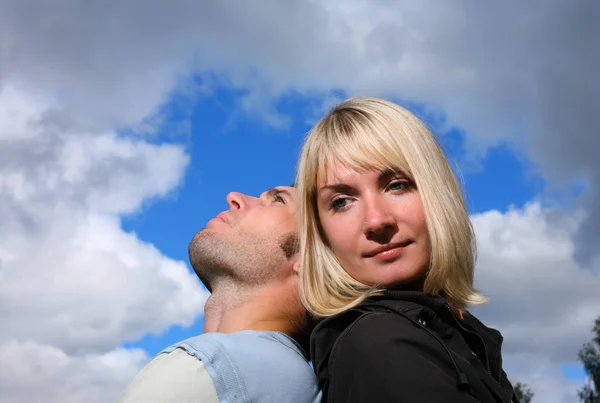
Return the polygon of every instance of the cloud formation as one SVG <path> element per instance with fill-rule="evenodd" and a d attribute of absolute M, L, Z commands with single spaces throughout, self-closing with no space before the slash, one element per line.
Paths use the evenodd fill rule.
<path fill-rule="evenodd" d="M 0 401 L 13 403 L 48 402 L 80 402 L 103 403 L 114 401 L 116 396 L 120 393 L 123 385 L 130 381 L 149 358 L 142 350 L 132 350 L 116 349 L 100 354 L 89 353 L 80 355 L 70 355 L 59 349 L 46 345 L 41 345 L 34 342 L 23 342 L 13 341 L 3 345 L 0 351 L 0 365 L 4 370 L 0 372 L 0 385 L 2 389 Z"/>
<path fill-rule="evenodd" d="M 162 143 L 155 138 L 122 134 L 118 130 L 153 116 L 174 86 L 175 77 L 172 71 L 160 76 L 171 81 L 163 85 L 145 76 L 135 85 L 122 85 L 136 74 L 130 71 L 112 77 L 108 62 L 104 75 L 97 71 L 96 62 L 83 60 L 81 54 L 62 54 L 68 41 L 50 35 L 51 43 L 35 43 L 40 37 L 28 37 L 21 27 L 25 19 L 18 20 L 18 31 L 9 31 L 15 20 L 2 21 L 0 50 L 0 229 L 0 320 L 4 323 L 0 337 L 0 402 L 52 402 L 111 401 L 148 359 L 144 351 L 119 349 L 126 340 L 136 340 L 149 332 L 160 333 L 174 325 L 190 326 L 201 313 L 207 294 L 183 261 L 175 261 L 121 228 L 121 215 L 136 212 L 143 204 L 167 195 L 179 186 L 190 159 L 183 145 Z M 29 15 L 48 29 L 60 31 L 60 22 L 49 13 L 45 15 Z M 3 3 L 0 7 L 8 11 L 24 3 Z M 92 42 L 83 44 L 90 53 L 100 56 Z"/>
<path fill-rule="evenodd" d="M 141 139 L 127 138 L 112 132 L 79 132 L 69 128 L 57 127 L 43 118 L 48 109 L 22 91 L 6 86 L 0 94 L 0 225 L 0 303 L 0 319 L 4 324 L 0 340 L 0 354 L 3 370 L 0 378 L 1 402 L 32 401 L 31 396 L 43 397 L 48 401 L 81 401 L 80 397 L 106 385 L 99 398 L 123 385 L 147 357 L 141 352 L 113 350 L 126 340 L 136 340 L 148 332 L 160 333 L 173 325 L 191 325 L 202 310 L 206 294 L 184 264 L 165 257 L 156 248 L 139 240 L 135 234 L 123 232 L 119 215 L 136 211 L 144 201 L 167 194 L 179 184 L 189 160 L 182 146 L 150 143 Z M 95 379 L 102 367 L 110 371 Z M 117 372 L 105 367 L 113 364 Z M 67 386 L 58 380 L 63 376 Z"/>
<path fill-rule="evenodd" d="M 477 268 L 477 286 L 491 298 L 490 303 L 474 310 L 491 326 L 501 329 L 505 340 L 503 351 L 510 380 L 530 383 L 540 402 L 564 402 L 577 400 L 575 392 L 580 383 L 567 381 L 561 372 L 561 364 L 575 362 L 578 349 L 586 342 L 591 341 L 591 328 L 600 311 L 600 278 L 587 268 L 579 265 L 575 258 L 575 235 L 582 223 L 581 215 L 570 216 L 551 208 L 542 208 L 539 203 L 533 203 L 520 210 L 513 209 L 505 213 L 490 211 L 473 217 L 479 244 L 479 258 Z"/>
<path fill-rule="evenodd" d="M 600 15 L 600 5 L 586 0 L 575 0 L 567 3 L 557 0 L 527 4 L 513 0 L 490 5 L 471 0 L 456 3 L 354 0 L 341 2 L 292 1 L 280 4 L 178 0 L 167 3 L 133 1 L 101 6 L 78 6 L 76 0 L 61 0 L 50 5 L 40 0 L 25 2 L 2 0 L 1 32 L 3 39 L 3 78 L 54 94 L 79 121 L 102 121 L 113 125 L 137 123 L 159 104 L 187 72 L 212 73 L 206 80 L 249 89 L 247 107 L 269 109 L 268 103 L 291 90 L 306 94 L 327 94 L 334 88 L 354 94 L 390 96 L 424 102 L 447 115 L 448 124 L 464 128 L 471 152 L 481 154 L 487 146 L 510 141 L 532 158 L 549 181 L 586 179 L 594 189 L 599 175 L 594 150 L 598 145 L 595 133 L 599 124 L 600 83 L 593 78 L 600 67 L 600 56 L 596 50 L 600 27 L 595 23 Z"/>

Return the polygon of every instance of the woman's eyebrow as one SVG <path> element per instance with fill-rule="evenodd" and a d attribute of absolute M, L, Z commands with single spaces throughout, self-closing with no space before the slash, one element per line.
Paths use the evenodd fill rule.
<path fill-rule="evenodd" d="M 390 180 L 391 178 L 399 176 L 404 176 L 401 171 L 397 171 L 390 169 L 389 169 L 382 171 L 378 176 L 378 183 L 383 184 Z"/>
<path fill-rule="evenodd" d="M 354 191 L 352 187 L 346 184 L 333 184 L 324 186 L 320 189 L 319 190 L 319 194 L 320 194 L 327 191 L 333 192 L 346 193 L 353 193 Z"/>

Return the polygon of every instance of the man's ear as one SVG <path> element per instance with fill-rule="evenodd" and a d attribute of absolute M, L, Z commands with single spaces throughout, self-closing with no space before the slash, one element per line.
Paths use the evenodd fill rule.
<path fill-rule="evenodd" d="M 294 274 L 299 274 L 299 266 L 300 262 L 299 255 L 297 255 L 293 264 L 293 271 L 296 273 Z"/>

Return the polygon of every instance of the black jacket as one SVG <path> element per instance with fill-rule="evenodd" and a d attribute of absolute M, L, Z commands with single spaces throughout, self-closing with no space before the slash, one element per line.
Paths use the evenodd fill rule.
<path fill-rule="evenodd" d="M 513 389 L 502 368 L 501 349 L 502 337 L 498 331 L 488 328 L 468 312 L 461 319 L 444 299 L 421 292 L 392 290 L 379 297 L 372 297 L 356 308 L 323 320 L 316 327 L 311 336 L 311 355 L 318 381 L 323 393 L 323 402 L 334 403 L 383 402 L 420 403 L 455 402 L 508 403 L 513 401 Z"/>

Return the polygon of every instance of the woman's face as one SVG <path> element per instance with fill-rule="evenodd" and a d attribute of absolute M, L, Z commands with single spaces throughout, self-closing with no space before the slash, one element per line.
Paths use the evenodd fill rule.
<path fill-rule="evenodd" d="M 427 269 L 430 261 L 430 244 L 421 197 L 414 184 L 398 171 L 381 172 L 373 170 L 359 173 L 342 165 L 327 168 L 325 181 L 318 183 L 317 194 L 318 214 L 325 234 L 334 253 L 348 274 L 357 280 L 367 285 L 377 285 L 385 287 L 418 279 Z"/>

